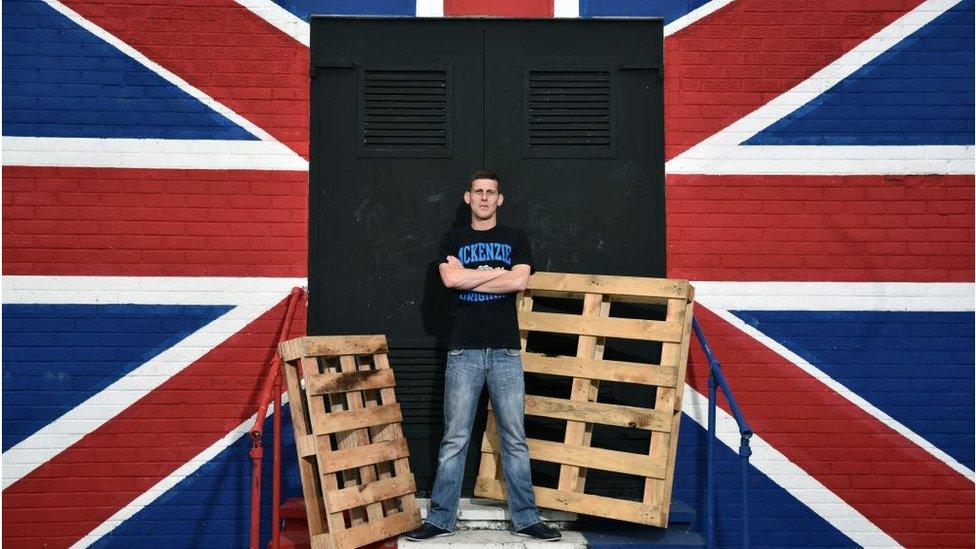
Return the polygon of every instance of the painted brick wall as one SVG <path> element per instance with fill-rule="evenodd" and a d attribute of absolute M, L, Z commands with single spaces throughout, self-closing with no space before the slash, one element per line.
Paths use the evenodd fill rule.
<path fill-rule="evenodd" d="M 299 172 L 261 172 L 248 171 L 31 168 L 5 167 L 3 192 L 4 274 L 179 276 L 304 276 L 307 269 L 307 174 Z"/>
<path fill-rule="evenodd" d="M 185 303 L 196 289 L 153 289 L 137 277 L 224 277 L 261 282 L 257 277 L 306 277 L 307 173 L 293 170 L 191 169 L 163 162 L 163 168 L 3 166 L 4 378 L 4 470 L 24 465 L 7 452 L 33 425 L 65 410 L 31 399 L 57 382 L 81 400 L 182 332 L 162 306 Z M 972 439 L 972 313 L 964 310 L 909 319 L 889 314 L 869 316 L 798 312 L 794 318 L 747 310 L 713 311 L 702 302 L 700 318 L 760 439 L 750 472 L 754 546 L 855 546 L 854 535 L 875 545 L 972 546 L 973 483 L 829 389 L 816 377 L 742 332 L 735 319 L 838 379 L 894 420 L 922 433 L 963 465 L 973 468 Z M 267 20 L 233 2 L 69 0 L 63 4 L 133 49 L 120 53 L 39 1 L 6 0 L 4 7 L 4 137 L 208 139 L 241 147 L 259 139 L 238 126 L 249 121 L 300 158 L 308 158 L 307 48 L 295 38 L 301 26 L 267 6 Z M 213 348 L 148 394 L 4 491 L 3 542 L 11 547 L 68 546 L 89 533 L 93 545 L 243 546 L 246 538 L 249 472 L 242 426 L 253 412 L 259 384 L 284 312 L 286 289 Z M 670 174 L 667 179 L 669 275 L 701 281 L 970 283 L 973 279 L 973 175 L 967 174 L 781 176 Z M 800 1 L 738 0 L 666 39 L 666 141 L 669 160 L 787 91 L 916 6 L 922 0 Z M 701 415 L 686 407 L 674 496 L 704 509 L 704 435 Z M 719 444 L 719 545 L 738 544 L 738 463 L 728 445 Z M 927 94 L 920 106 L 933 134 L 972 126 L 971 88 L 945 104 Z M 105 306 L 57 307 L 45 295 L 64 291 L 58 277 L 114 276 L 88 289 L 116 294 Z M 67 140 L 53 141 L 38 157 L 63 163 L 108 153 Z M 651 15 L 643 3 L 590 0 L 579 5 L 580 15 Z M 238 307 L 257 295 L 214 280 L 206 307 Z M 972 58 L 972 39 L 950 39 L 938 63 L 966 66 L 956 57 Z M 906 117 L 861 107 L 845 113 L 874 128 Z M 183 82 L 179 90 L 127 56 L 142 54 Z M 705 394 L 705 361 L 695 347 L 688 383 Z M 532 2 L 504 15 L 550 16 L 554 4 Z M 149 147 L 131 150 L 122 165 L 161 162 Z M 444 2 L 446 14 L 487 14 L 471 1 Z M 928 77 L 950 90 L 972 82 L 953 73 Z M 199 107 L 195 89 L 241 118 Z M 781 141 L 816 126 L 810 120 L 775 132 Z M 934 325 L 941 331 L 925 341 L 906 337 L 905 328 L 924 333 Z M 286 496 L 300 492 L 289 462 Z M 32 385 L 10 377 L 37 366 Z M 89 433 L 91 418 L 80 418 L 74 434 Z M 38 450 L 59 450 L 64 441 L 53 437 Z M 335 2 L 325 4 L 355 14 L 355 4 Z M 209 150 L 190 148 L 185 155 L 207 157 Z M 292 331 L 304 331 L 302 310 Z M 915 298 L 933 297 L 921 284 Z M 155 302 L 152 311 L 131 304 Z"/>
<path fill-rule="evenodd" d="M 668 275 L 681 278 L 716 280 L 957 281 L 964 282 L 973 280 L 974 194 L 971 175 L 934 178 L 919 176 L 708 176 L 672 175 L 667 178 Z"/>

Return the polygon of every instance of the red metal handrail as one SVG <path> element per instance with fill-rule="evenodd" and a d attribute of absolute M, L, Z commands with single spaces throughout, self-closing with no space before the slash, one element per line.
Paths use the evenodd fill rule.
<path fill-rule="evenodd" d="M 273 422 L 272 524 L 272 548 L 278 549 L 280 536 L 281 462 L 281 396 L 282 392 L 281 361 L 276 348 L 269 372 L 261 391 L 261 397 L 255 422 L 250 432 L 252 443 L 250 454 L 252 461 L 251 515 L 250 549 L 259 549 L 260 520 L 261 477 L 263 453 L 263 429 L 268 407 L 274 399 Z M 288 337 L 296 305 L 305 292 L 302 288 L 296 287 L 291 290 L 283 325 L 277 343 L 285 341 Z"/>

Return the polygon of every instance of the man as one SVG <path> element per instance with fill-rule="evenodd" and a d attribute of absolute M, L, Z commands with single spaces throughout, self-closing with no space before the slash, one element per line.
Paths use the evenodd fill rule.
<path fill-rule="evenodd" d="M 477 171 L 471 178 L 463 197 L 471 212 L 471 224 L 446 234 L 441 246 L 440 276 L 445 286 L 457 292 L 447 359 L 444 405 L 445 431 L 440 447 L 437 472 L 432 493 L 430 510 L 423 525 L 406 536 L 411 540 L 424 540 L 453 534 L 471 431 L 482 387 L 487 384 L 502 447 L 502 465 L 506 480 L 510 515 L 516 534 L 547 541 L 559 540 L 560 534 L 542 523 L 535 503 L 524 426 L 524 380 L 521 362 L 515 295 L 525 289 L 531 270 L 531 254 L 528 241 L 523 231 L 497 224 L 497 210 L 504 202 L 497 175 L 490 171 Z"/>

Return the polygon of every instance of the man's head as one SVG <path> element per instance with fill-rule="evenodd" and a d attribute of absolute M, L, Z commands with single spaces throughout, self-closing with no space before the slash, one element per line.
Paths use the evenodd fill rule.
<path fill-rule="evenodd" d="M 464 194 L 464 201 L 470 206 L 473 220 L 487 221 L 493 219 L 496 215 L 498 207 L 502 205 L 504 198 L 500 191 L 500 182 L 496 173 L 488 170 L 474 172 L 469 181 L 469 187 Z"/>

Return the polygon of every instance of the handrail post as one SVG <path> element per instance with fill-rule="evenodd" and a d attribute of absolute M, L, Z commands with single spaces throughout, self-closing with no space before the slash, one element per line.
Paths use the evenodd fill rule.
<path fill-rule="evenodd" d="M 279 547 L 280 530 L 281 454 L 281 422 L 282 390 L 281 361 L 276 348 L 267 377 L 260 391 L 261 398 L 253 427 L 251 428 L 252 446 L 250 453 L 252 461 L 251 508 L 251 529 L 249 539 L 249 549 L 258 549 L 260 538 L 260 516 L 261 476 L 263 452 L 263 425 L 273 398 L 273 467 L 272 490 L 272 545 L 275 549 Z M 302 288 L 294 287 L 288 298 L 284 321 L 279 334 L 277 343 L 283 342 L 289 335 L 294 313 L 300 297 L 306 293 Z"/>
<path fill-rule="evenodd" d="M 716 435 L 716 408 L 717 386 L 714 375 L 710 372 L 708 379 L 709 402 L 708 407 L 708 424 L 706 479 L 706 539 L 707 547 L 711 549 L 715 548 L 714 531 L 715 514 L 714 477 L 714 450 Z"/>
<path fill-rule="evenodd" d="M 716 421 L 717 394 L 719 387 L 726 397 L 730 409 L 739 429 L 740 437 L 739 455 L 742 459 L 741 479 L 742 499 L 742 539 L 744 548 L 749 547 L 748 518 L 748 472 L 749 458 L 752 452 L 749 443 L 752 431 L 745 420 L 737 404 L 726 379 L 722 373 L 720 365 L 714 355 L 696 319 L 692 318 L 692 327 L 709 363 L 708 390 L 709 395 L 708 412 L 708 427 L 706 478 L 706 513 L 705 526 L 706 543 L 709 548 L 715 547 L 714 531 L 715 525 L 714 464 L 714 448 L 717 428 Z"/>
<path fill-rule="evenodd" d="M 748 474 L 749 458 L 753 452 L 749 444 L 752 433 L 747 431 L 741 435 L 740 442 L 739 454 L 741 458 L 741 472 L 742 514 L 742 537 L 743 549 L 749 548 L 748 507 Z"/>
<path fill-rule="evenodd" d="M 259 528 L 252 527 L 260 522 L 260 505 L 261 483 L 261 464 L 263 456 L 262 438 L 261 434 L 251 431 L 252 442 L 252 446 L 249 453 L 252 461 L 251 507 L 251 522 L 252 526 L 250 536 L 249 545 L 251 549 L 257 549 L 259 544 Z"/>
<path fill-rule="evenodd" d="M 273 466 L 272 489 L 272 549 L 279 549 L 281 521 L 281 467 L 282 421 L 281 417 L 282 411 L 282 400 L 281 396 L 282 386 L 282 378 L 281 365 L 279 360 L 276 377 L 273 417 Z"/>

